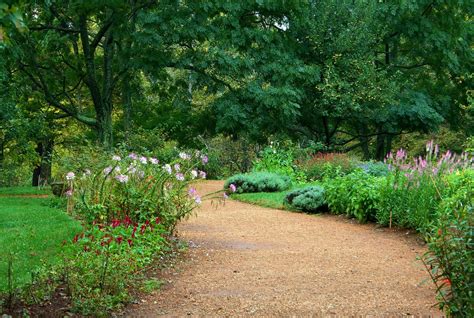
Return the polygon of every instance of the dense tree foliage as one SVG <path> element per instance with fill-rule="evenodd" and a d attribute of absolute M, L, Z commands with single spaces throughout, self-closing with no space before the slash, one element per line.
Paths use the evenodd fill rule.
<path fill-rule="evenodd" d="M 468 0 L 372 1 L 353 0 L 261 1 L 177 1 L 123 0 L 105 1 L 45 0 L 32 2 L 5 2 L 0 5 L 0 86 L 2 154 L 34 149 L 32 162 L 38 177 L 50 179 L 48 164 L 55 145 L 68 138 L 97 141 L 108 149 L 122 142 L 132 149 L 137 134 L 173 140 L 184 146 L 200 147 L 199 137 L 211 137 L 221 133 L 235 139 L 243 138 L 264 143 L 270 135 L 280 135 L 306 144 L 321 143 L 324 149 L 350 150 L 359 148 L 365 157 L 382 159 L 398 136 L 414 132 L 433 132 L 441 126 L 462 130 L 464 135 L 473 135 L 472 78 L 473 53 L 471 48 L 473 2 Z"/>

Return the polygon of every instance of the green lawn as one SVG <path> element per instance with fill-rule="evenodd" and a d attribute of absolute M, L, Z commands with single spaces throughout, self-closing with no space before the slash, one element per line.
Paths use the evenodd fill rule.
<path fill-rule="evenodd" d="M 15 288 L 31 281 L 31 272 L 41 264 L 52 264 L 58 260 L 61 247 L 63 241 L 72 239 L 75 234 L 81 231 L 80 223 L 71 218 L 62 210 L 47 206 L 49 198 L 13 197 L 0 196 L 0 291 L 5 291 L 7 284 L 7 267 L 9 255 L 13 252 L 13 267 Z M 23 192 L 18 188 L 7 190 L 3 187 L 1 194 L 39 194 L 31 189 L 25 188 Z"/>
<path fill-rule="evenodd" d="M 287 210 L 291 210 L 291 208 L 283 204 L 284 199 L 287 193 L 290 191 L 312 185 L 317 185 L 319 182 L 312 182 L 310 183 L 297 185 L 288 190 L 280 192 L 264 192 L 252 193 L 232 194 L 231 198 L 240 201 L 258 205 L 271 208 Z"/>
<path fill-rule="evenodd" d="M 36 195 L 47 194 L 51 194 L 51 189 L 48 185 L 48 187 L 42 187 L 22 186 L 18 186 L 14 187 L 0 187 L 0 196 L 11 195 Z"/>

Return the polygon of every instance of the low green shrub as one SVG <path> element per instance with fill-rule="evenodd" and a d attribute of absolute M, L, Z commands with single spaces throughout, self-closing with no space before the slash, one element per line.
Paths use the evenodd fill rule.
<path fill-rule="evenodd" d="M 289 192 L 285 197 L 284 202 L 291 207 L 305 212 L 319 212 L 323 210 L 326 206 L 325 198 L 324 193 L 325 193 L 323 188 L 319 186 L 309 186 L 303 188 L 294 190 Z"/>
<path fill-rule="evenodd" d="M 224 188 L 229 189 L 231 185 L 235 185 L 237 193 L 264 192 L 274 192 L 283 191 L 289 189 L 292 183 L 290 178 L 286 176 L 279 175 L 274 173 L 262 172 L 253 172 L 255 173 L 242 174 L 238 174 L 231 177 L 225 182 Z"/>
<path fill-rule="evenodd" d="M 373 176 L 386 176 L 388 175 L 390 171 L 389 170 L 388 165 L 382 162 L 374 162 L 371 161 L 367 162 L 359 163 L 358 168 L 362 169 L 365 173 L 366 173 Z"/>
<path fill-rule="evenodd" d="M 374 221 L 379 207 L 380 197 L 380 185 L 384 180 L 383 178 L 371 176 L 361 171 L 357 171 L 350 174 L 330 179 L 325 177 L 323 184 L 325 192 L 326 201 L 331 212 L 336 214 L 345 213 L 350 217 L 354 217 L 361 222 Z"/>

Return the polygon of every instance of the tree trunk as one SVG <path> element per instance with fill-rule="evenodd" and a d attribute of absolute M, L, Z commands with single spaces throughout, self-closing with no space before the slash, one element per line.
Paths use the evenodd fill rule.
<path fill-rule="evenodd" d="M 385 154 L 384 152 L 385 150 L 385 143 L 386 135 L 382 133 L 382 128 L 379 128 L 377 132 L 378 134 L 376 140 L 376 144 L 375 159 L 382 161 Z"/>
<path fill-rule="evenodd" d="M 126 143 L 128 144 L 129 139 L 130 135 L 131 125 L 132 107 L 132 96 L 130 84 L 129 80 L 123 80 L 122 83 L 122 90 L 123 88 L 122 95 L 123 115 L 123 119 L 125 139 Z"/>
<path fill-rule="evenodd" d="M 38 143 L 36 149 L 37 154 L 40 156 L 40 163 L 35 167 L 33 171 L 32 182 L 32 186 L 38 186 L 43 185 L 49 183 L 51 179 L 51 175 L 52 157 L 54 146 L 54 138 L 48 138 Z"/>

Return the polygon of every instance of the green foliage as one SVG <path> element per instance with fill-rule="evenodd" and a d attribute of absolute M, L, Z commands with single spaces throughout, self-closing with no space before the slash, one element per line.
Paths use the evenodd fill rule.
<path fill-rule="evenodd" d="M 286 149 L 282 147 L 280 147 L 278 143 L 272 143 L 272 144 L 264 149 L 260 154 L 258 159 L 253 162 L 253 171 L 258 172 L 269 172 L 287 176 L 290 177 L 293 182 L 304 182 L 305 178 L 304 174 L 299 171 L 294 163 L 294 157 L 293 150 L 291 146 Z"/>
<path fill-rule="evenodd" d="M 257 144 L 251 142 L 247 139 L 243 138 L 236 140 L 219 135 L 209 139 L 201 139 L 201 143 L 205 146 L 203 151 L 208 155 L 208 163 L 206 166 L 206 171 L 209 179 L 219 179 L 226 178 L 237 173 L 247 173 L 251 168 L 252 162 L 256 157 L 259 148 Z"/>
<path fill-rule="evenodd" d="M 378 177 L 383 176 L 387 176 L 390 172 L 387 164 L 380 162 L 374 162 L 371 161 L 367 162 L 359 163 L 358 168 L 362 169 L 364 172 L 370 175 Z"/>
<path fill-rule="evenodd" d="M 473 290 L 474 284 L 474 251 L 473 247 L 474 241 L 474 170 L 467 170 L 448 177 L 449 193 L 438 206 L 438 217 L 427 239 L 429 250 L 422 258 L 433 280 L 437 287 L 438 297 L 440 308 L 444 309 L 448 315 L 455 317 L 468 317 L 474 314 Z"/>
<path fill-rule="evenodd" d="M 77 234 L 73 240 L 73 244 L 69 245 L 65 252 L 65 262 L 63 269 L 66 275 L 66 283 L 71 294 L 74 310 L 85 315 L 101 315 L 116 308 L 131 298 L 128 289 L 132 286 L 138 286 L 137 274 L 168 249 L 165 237 L 167 230 L 159 218 L 141 223 L 132 223 L 131 219 L 126 218 L 106 225 L 94 225 L 81 234 Z"/>
<path fill-rule="evenodd" d="M 311 157 L 300 162 L 299 165 L 304 172 L 306 176 L 309 180 L 321 180 L 325 177 L 331 178 L 348 174 L 355 170 L 357 166 L 357 162 L 346 154 L 340 153 L 318 153 L 312 156 Z"/>
<path fill-rule="evenodd" d="M 280 175 L 274 173 L 262 172 L 253 172 L 255 173 L 242 174 L 238 174 L 233 176 L 226 180 L 224 187 L 225 189 L 229 189 L 230 185 L 232 184 L 236 186 L 236 192 L 239 193 L 262 192 L 276 192 L 285 190 L 291 187 L 291 180 L 289 177 Z"/>
<path fill-rule="evenodd" d="M 373 221 L 376 220 L 376 214 L 378 210 L 380 202 L 380 194 L 379 189 L 380 185 L 384 180 L 381 178 L 368 175 L 360 170 L 344 176 L 338 177 L 331 179 L 328 178 L 324 180 L 323 185 L 325 192 L 326 201 L 332 213 L 340 214 L 344 213 L 350 217 L 354 217 L 361 222 Z"/>
<path fill-rule="evenodd" d="M 311 186 L 298 189 L 294 190 L 287 193 L 284 199 L 284 203 L 298 210 L 306 212 L 320 212 L 322 208 L 324 208 L 326 204 L 325 197 L 325 192 L 323 188 L 319 186 Z"/>

